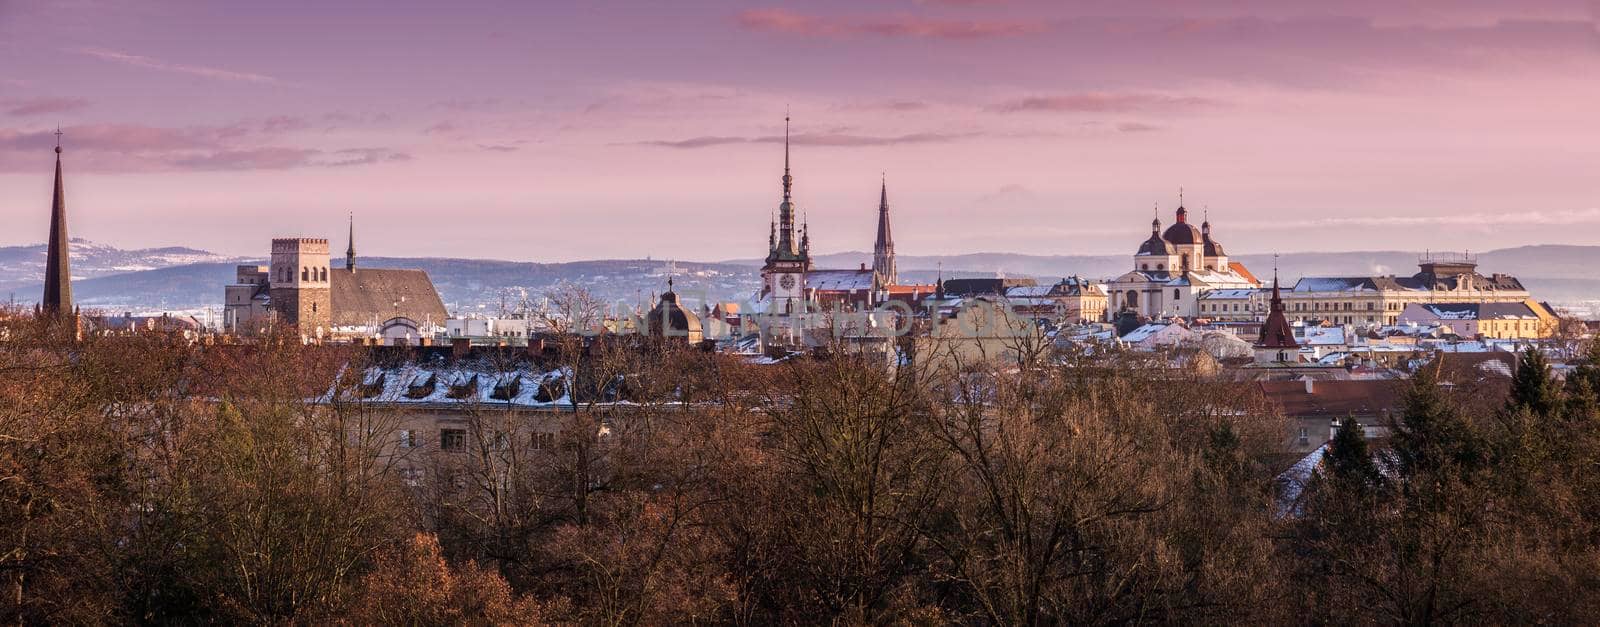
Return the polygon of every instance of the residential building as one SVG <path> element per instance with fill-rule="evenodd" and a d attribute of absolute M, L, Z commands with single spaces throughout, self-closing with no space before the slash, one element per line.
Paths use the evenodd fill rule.
<path fill-rule="evenodd" d="M 1530 299 L 1521 302 L 1455 303 L 1410 303 L 1400 313 L 1397 322 L 1401 325 L 1437 326 L 1448 333 L 1467 338 L 1528 339 L 1543 339 L 1552 337 L 1559 327 L 1560 319 L 1541 304 Z"/>

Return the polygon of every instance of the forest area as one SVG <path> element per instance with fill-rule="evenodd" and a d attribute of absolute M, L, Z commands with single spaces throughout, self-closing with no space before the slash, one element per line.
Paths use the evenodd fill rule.
<path fill-rule="evenodd" d="M 1249 385 L 1096 356 L 1039 350 L 1010 365 L 970 363 L 957 370 L 897 366 L 843 353 L 758 365 L 734 356 L 670 346 L 558 344 L 554 365 L 583 367 L 572 412 L 465 411 L 471 434 L 462 450 L 408 452 L 426 456 L 424 480 L 407 473 L 394 445 L 403 416 L 350 395 L 369 356 L 363 347 L 311 347 L 282 337 L 241 347 L 185 344 L 154 335 L 63 340 L 50 327 L 13 321 L 0 345 L 0 621 L 10 624 L 238 623 L 261 624 L 947 624 L 1270 623 L 1275 624 L 1600 623 L 1600 348 L 1560 382 L 1536 353 L 1525 354 L 1508 389 L 1485 391 L 1439 385 L 1431 365 L 1405 383 L 1385 440 L 1367 440 L 1353 420 L 1343 423 L 1312 479 L 1289 500 L 1281 483 L 1288 427 L 1276 409 Z M 610 403 L 600 386 L 625 380 L 630 403 Z M 530 435 L 530 422 L 542 421 L 551 438 Z"/>

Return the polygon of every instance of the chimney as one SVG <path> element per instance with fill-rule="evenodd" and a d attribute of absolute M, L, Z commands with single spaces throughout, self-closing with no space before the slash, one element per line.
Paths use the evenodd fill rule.
<path fill-rule="evenodd" d="M 1309 395 L 1314 394 L 1314 379 L 1309 376 L 1305 376 L 1303 379 L 1305 389 L 1305 393 Z"/>

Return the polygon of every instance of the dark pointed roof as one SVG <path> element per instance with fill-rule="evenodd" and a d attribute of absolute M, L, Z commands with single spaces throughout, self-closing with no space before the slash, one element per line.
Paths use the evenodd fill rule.
<path fill-rule="evenodd" d="M 1257 347 L 1266 348 L 1298 349 L 1298 344 L 1294 337 L 1292 328 L 1286 318 L 1275 269 L 1269 314 L 1262 326 L 1257 343 Z"/>
<path fill-rule="evenodd" d="M 353 224 L 353 212 L 350 217 L 348 245 L 346 253 L 346 269 L 353 271 L 355 268 L 356 253 L 354 245 Z"/>
<path fill-rule="evenodd" d="M 70 256 L 70 241 L 68 236 L 66 220 L 66 208 L 61 159 L 62 148 L 59 144 L 61 132 L 57 129 L 57 139 L 54 187 L 43 296 L 41 300 L 42 310 L 47 314 L 64 315 L 72 313 L 73 309 L 71 290 Z"/>
<path fill-rule="evenodd" d="M 876 240 L 874 250 L 874 259 L 873 270 L 880 277 L 891 284 L 897 282 L 897 271 L 894 256 L 894 246 L 892 237 L 885 179 L 881 187 Z"/>

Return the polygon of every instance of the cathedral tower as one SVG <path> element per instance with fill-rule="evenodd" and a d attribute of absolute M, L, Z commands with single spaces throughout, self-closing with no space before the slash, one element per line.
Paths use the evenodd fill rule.
<path fill-rule="evenodd" d="M 269 280 L 271 308 L 281 322 L 297 326 L 303 336 L 319 337 L 327 334 L 331 325 L 331 297 L 329 275 L 329 242 L 323 238 L 274 238 L 272 242 Z"/>

